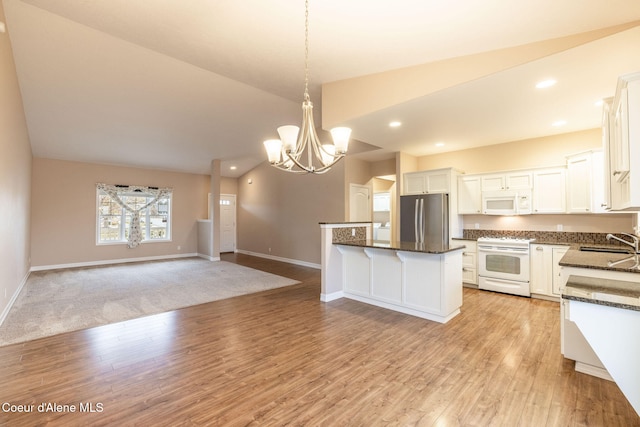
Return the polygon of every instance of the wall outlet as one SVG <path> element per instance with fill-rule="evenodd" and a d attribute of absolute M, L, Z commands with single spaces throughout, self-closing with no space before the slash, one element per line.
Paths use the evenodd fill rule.
<path fill-rule="evenodd" d="M 475 229 L 479 229 L 480 228 L 480 224 L 479 223 L 475 223 Z"/>
<path fill-rule="evenodd" d="M 181 250 L 181 246 L 177 246 L 177 250 L 180 251 Z"/>
<path fill-rule="evenodd" d="M 354 238 L 356 235 L 356 229 L 354 228 L 352 228 L 352 232 L 351 234 Z"/>
<path fill-rule="evenodd" d="M 563 225 L 561 224 L 557 224 L 557 231 L 563 231 Z"/>
<path fill-rule="evenodd" d="M 271 253 L 272 250 L 270 246 L 268 249 L 269 254 L 270 253 Z"/>

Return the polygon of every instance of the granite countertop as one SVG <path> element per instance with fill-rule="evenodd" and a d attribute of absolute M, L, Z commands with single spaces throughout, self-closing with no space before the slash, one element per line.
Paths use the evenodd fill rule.
<path fill-rule="evenodd" d="M 640 283 L 616 280 L 570 275 L 562 293 L 562 298 L 564 299 L 609 306 L 637 311 L 640 311 Z"/>
<path fill-rule="evenodd" d="M 355 241 L 334 242 L 334 244 L 348 246 L 364 247 L 380 249 L 394 250 L 398 251 L 415 252 L 433 254 L 440 254 L 464 249 L 465 245 L 454 246 L 446 244 L 433 244 L 409 242 L 403 242 L 399 241 L 393 242 L 381 242 L 373 240 L 353 240 Z"/>
<path fill-rule="evenodd" d="M 640 255 L 634 255 L 630 253 L 617 253 L 601 252 L 581 251 L 578 249 L 570 248 L 559 262 L 559 266 L 604 270 L 635 273 L 640 273 Z"/>

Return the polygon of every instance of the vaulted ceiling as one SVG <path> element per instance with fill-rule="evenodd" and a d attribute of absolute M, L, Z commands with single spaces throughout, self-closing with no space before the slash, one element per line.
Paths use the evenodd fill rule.
<path fill-rule="evenodd" d="M 261 141 L 276 136 L 276 126 L 300 123 L 304 72 L 304 2 L 300 0 L 139 1 L 121 0 L 3 0 L 8 35 L 12 43 L 34 156 L 202 173 L 208 173 L 211 159 L 221 159 L 224 176 L 238 176 L 265 160 Z M 632 25 L 604 37 L 477 77 L 397 102 L 340 121 L 353 127 L 354 149 L 373 159 L 398 151 L 419 155 L 598 127 L 601 113 L 592 103 L 614 93 L 617 75 L 640 70 L 640 28 Z M 321 107 L 321 86 L 341 82 L 358 87 L 362 76 L 430 64 L 640 21 L 640 2 L 628 0 L 552 0 L 427 2 L 419 0 L 373 1 L 310 0 L 310 62 L 311 96 L 318 115 Z M 558 85 L 544 95 L 532 88 L 538 79 L 554 77 Z M 388 130 L 390 119 L 404 122 L 395 133 Z M 551 128 L 549 122 L 566 119 L 565 128 Z M 445 142 L 444 147 L 435 147 L 435 142 Z"/>

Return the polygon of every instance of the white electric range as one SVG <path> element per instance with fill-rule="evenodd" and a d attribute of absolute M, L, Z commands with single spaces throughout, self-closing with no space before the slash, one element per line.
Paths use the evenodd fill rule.
<path fill-rule="evenodd" d="M 480 289 L 530 297 L 530 243 L 536 239 L 530 239 L 506 237 L 482 237 L 477 239 L 479 276 L 478 283 Z"/>

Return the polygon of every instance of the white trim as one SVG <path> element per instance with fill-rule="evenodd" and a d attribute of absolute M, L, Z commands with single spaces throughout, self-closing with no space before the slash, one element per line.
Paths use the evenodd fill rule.
<path fill-rule="evenodd" d="M 28 270 L 22 281 L 15 292 L 12 296 L 7 305 L 3 311 L 0 315 L 0 326 L 5 321 L 12 307 L 25 285 L 27 281 L 30 274 Z"/>
<path fill-rule="evenodd" d="M 613 382 L 615 380 L 611 376 L 606 369 L 598 367 L 581 362 L 575 361 L 575 371 L 579 372 L 593 376 L 603 379 L 608 380 Z"/>
<path fill-rule="evenodd" d="M 219 261 L 222 259 L 219 257 L 212 257 L 208 255 L 204 254 L 202 254 L 198 253 L 197 256 L 201 258 L 205 259 L 209 261 Z"/>
<path fill-rule="evenodd" d="M 344 297 L 344 292 L 342 291 L 339 291 L 328 294 L 322 294 L 321 292 L 320 299 L 323 302 L 328 302 L 339 299 Z"/>
<path fill-rule="evenodd" d="M 169 259 L 195 257 L 199 255 L 196 253 L 189 253 L 187 254 L 179 254 L 156 256 L 133 258 L 118 259 L 94 261 L 87 262 L 63 264 L 42 266 L 32 266 L 30 270 L 31 272 L 38 271 L 50 270 L 67 268 L 86 267 L 114 264 L 148 261 L 163 260 Z"/>
<path fill-rule="evenodd" d="M 401 306 L 394 304 L 350 293 L 345 293 L 343 297 L 376 306 L 382 308 L 388 309 L 406 314 L 441 323 L 446 323 L 460 313 L 460 308 L 445 316 L 430 313 L 423 311 L 410 308 L 405 306 Z"/>
<path fill-rule="evenodd" d="M 248 255 L 269 259 L 288 263 L 317 269 L 321 269 L 320 264 L 312 263 L 304 261 L 274 256 L 265 254 L 237 249 L 236 252 Z"/>

